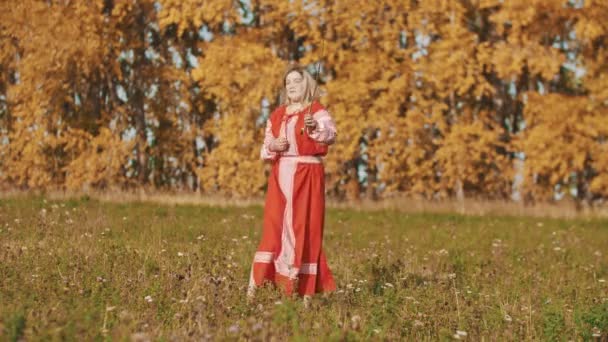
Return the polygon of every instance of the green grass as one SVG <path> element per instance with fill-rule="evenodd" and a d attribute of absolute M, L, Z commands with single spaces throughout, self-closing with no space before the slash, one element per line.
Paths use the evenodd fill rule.
<path fill-rule="evenodd" d="M 315 297 L 308 311 L 297 298 L 287 298 L 271 287 L 260 289 L 254 304 L 247 304 L 245 297 L 251 262 L 261 234 L 262 207 L 223 208 L 199 206 L 166 206 L 139 203 L 111 204 L 86 199 L 55 202 L 39 198 L 0 200 L 0 340 L 125 340 L 149 337 L 154 340 L 249 339 L 307 340 L 320 337 L 331 340 L 403 339 L 410 340 L 449 340 L 460 330 L 462 338 L 473 340 L 571 340 L 608 339 L 608 221 L 596 219 L 564 220 L 517 217 L 479 217 L 442 214 L 406 214 L 395 211 L 328 210 L 324 246 L 339 289 L 328 297 Z"/>

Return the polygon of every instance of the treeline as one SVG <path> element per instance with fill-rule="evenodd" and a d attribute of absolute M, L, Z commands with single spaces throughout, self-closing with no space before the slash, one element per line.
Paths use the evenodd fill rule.
<path fill-rule="evenodd" d="M 601 202 L 608 194 L 608 2 L 596 0 L 506 0 L 361 1 L 211 0 L 96 0 L 84 1 L 0 0 L 0 182 L 4 188 L 88 190 L 148 188 L 246 196 L 264 193 L 265 165 L 258 159 L 265 117 L 278 103 L 281 74 L 290 61 L 308 65 L 313 73 L 320 64 L 320 82 L 327 95 L 322 98 L 338 124 L 338 139 L 326 160 L 328 194 L 377 197 L 401 194 L 430 198 L 467 197 L 546 201 L 569 195 L 582 202 Z"/>

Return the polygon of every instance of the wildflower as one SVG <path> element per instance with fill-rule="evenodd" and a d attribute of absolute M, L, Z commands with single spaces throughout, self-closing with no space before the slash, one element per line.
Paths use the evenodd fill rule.
<path fill-rule="evenodd" d="M 239 329 L 238 325 L 234 324 L 236 325 L 233 325 L 228 328 L 228 332 L 231 333 L 238 333 Z"/>
<path fill-rule="evenodd" d="M 455 335 L 453 335 L 454 338 L 459 340 L 467 336 L 468 335 L 466 331 L 457 330 Z"/>
<path fill-rule="evenodd" d="M 136 342 L 146 342 L 151 341 L 151 339 L 146 333 L 140 332 L 136 332 L 138 333 L 133 333 L 131 336 L 131 341 Z"/>
<path fill-rule="evenodd" d="M 149 295 L 148 295 L 144 298 L 148 303 L 152 303 L 153 301 L 152 297 Z"/>
<path fill-rule="evenodd" d="M 351 326 L 353 330 L 358 330 L 360 326 L 361 317 L 358 315 L 354 315 L 351 319 Z"/>

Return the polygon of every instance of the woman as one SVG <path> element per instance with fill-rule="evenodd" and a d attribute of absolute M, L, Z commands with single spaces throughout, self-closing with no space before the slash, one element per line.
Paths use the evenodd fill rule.
<path fill-rule="evenodd" d="M 261 158 L 273 162 L 269 178 L 264 214 L 262 238 L 253 261 L 248 292 L 249 299 L 253 297 L 256 287 L 260 286 L 266 281 L 273 282 L 283 288 L 286 294 L 290 295 L 295 292 L 304 297 L 304 303 L 308 306 L 312 294 L 335 290 L 335 283 L 322 248 L 325 204 L 324 183 L 324 169 L 321 157 L 326 155 L 330 144 L 334 143 L 336 136 L 336 126 L 328 111 L 314 99 L 317 89 L 315 81 L 307 71 L 299 66 L 291 66 L 283 76 L 282 104 L 271 114 L 267 122 L 264 141 L 261 151 Z"/>

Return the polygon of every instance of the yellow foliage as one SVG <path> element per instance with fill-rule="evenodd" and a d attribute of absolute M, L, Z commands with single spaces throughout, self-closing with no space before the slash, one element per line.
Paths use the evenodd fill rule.
<path fill-rule="evenodd" d="M 553 186 L 560 184 L 562 188 L 576 185 L 571 178 L 575 175 L 580 177 L 593 160 L 596 171 L 601 171 L 605 166 L 604 157 L 600 155 L 605 149 L 605 145 L 598 137 L 608 137 L 608 128 L 605 117 L 605 112 L 591 112 L 586 110 L 587 99 L 554 94 L 543 96 L 530 93 L 525 113 L 526 120 L 529 125 L 521 142 L 521 148 L 526 157 L 525 171 L 526 179 L 525 188 L 536 197 L 550 199 L 553 193 Z M 605 180 L 605 175 L 601 175 L 593 184 L 593 189 L 601 191 Z M 551 108 L 548 114 L 547 108 Z M 558 106 L 552 105 L 558 103 Z"/>
<path fill-rule="evenodd" d="M 452 126 L 451 130 L 441 142 L 434 156 L 441 174 L 441 188 L 454 191 L 468 191 L 474 193 L 484 193 L 498 197 L 508 197 L 510 184 L 513 174 L 510 160 L 503 154 L 499 153 L 499 148 L 505 148 L 505 144 L 500 141 L 500 130 L 484 124 L 481 120 L 477 120 L 472 123 L 456 124 Z M 462 186 L 464 189 L 457 188 Z"/>
<path fill-rule="evenodd" d="M 212 134 L 219 142 L 219 146 L 204 156 L 205 161 L 201 168 L 195 170 L 205 190 L 214 191 L 220 189 L 224 192 L 239 195 L 257 194 L 262 191 L 265 181 L 263 164 L 259 159 L 260 144 L 263 137 L 263 126 L 256 127 L 256 121 L 260 115 L 260 107 L 264 98 L 273 101 L 280 83 L 281 72 L 286 65 L 282 62 L 265 46 L 240 37 L 238 38 L 220 38 L 218 42 L 208 46 L 198 68 L 193 71 L 192 77 L 204 91 L 204 96 L 218 104 L 218 116 L 206 123 L 205 134 Z"/>
<path fill-rule="evenodd" d="M 73 130 L 69 131 L 66 138 L 67 143 L 65 147 L 66 152 L 76 152 L 78 156 L 67 165 L 64 169 L 66 173 L 66 187 L 71 190 L 78 190 L 84 188 L 106 188 L 110 186 L 124 184 L 126 181 L 124 170 L 130 154 L 134 146 L 135 141 L 124 142 L 108 128 L 102 128 L 97 136 L 94 137 L 86 132 Z"/>
<path fill-rule="evenodd" d="M 558 186 L 563 191 L 576 189 L 578 198 L 591 200 L 608 196 L 608 163 L 606 150 L 608 134 L 608 4 L 604 1 L 571 2 L 546 0 L 414 1 L 390 0 L 381 2 L 252 0 L 168 0 L 61 2 L 28 0 L 0 3 L 0 177 L 4 183 L 26 188 L 71 188 L 121 186 L 151 186 L 219 192 L 241 196 L 258 195 L 264 190 L 265 167 L 258 154 L 263 137 L 262 102 L 268 103 L 270 111 L 277 106 L 281 74 L 289 62 L 300 62 L 314 70 L 321 64 L 320 85 L 327 95 L 321 98 L 337 123 L 339 137 L 326 159 L 327 189 L 337 195 L 362 184 L 386 197 L 398 192 L 432 198 L 451 196 L 509 197 L 521 177 L 527 199 L 552 199 Z M 359 185 L 357 175 L 362 170 L 368 178 Z"/>

